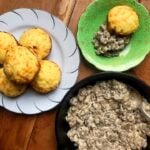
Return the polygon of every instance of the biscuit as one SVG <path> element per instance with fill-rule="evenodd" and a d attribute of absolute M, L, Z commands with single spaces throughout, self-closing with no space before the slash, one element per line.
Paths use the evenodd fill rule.
<path fill-rule="evenodd" d="M 0 32 L 0 64 L 3 64 L 4 60 L 7 50 L 12 49 L 12 47 L 17 46 L 17 42 L 15 38 L 10 34 L 5 32 Z"/>
<path fill-rule="evenodd" d="M 20 44 L 28 48 L 36 54 L 39 59 L 42 59 L 46 57 L 50 53 L 52 45 L 50 35 L 49 37 L 48 33 L 41 29 L 37 28 L 31 28 L 29 29 L 23 33 L 19 41 Z"/>
<path fill-rule="evenodd" d="M 15 97 L 20 95 L 25 92 L 27 86 L 25 85 L 20 85 L 13 82 L 8 79 L 3 70 L 3 68 L 1 68 L 0 71 L 0 92 L 1 92 L 5 95 L 9 97 Z"/>
<path fill-rule="evenodd" d="M 36 56 L 29 50 L 25 47 L 21 46 L 17 46 L 12 49 L 14 50 L 8 50 L 5 57 L 4 64 L 4 71 L 5 73 L 11 81 L 13 81 L 19 84 L 26 84 L 31 82 L 38 71 L 40 66 L 39 67 L 39 62 Z"/>
<path fill-rule="evenodd" d="M 139 26 L 139 19 L 137 14 L 131 7 L 124 5 L 120 6 L 116 6 L 111 9 L 108 14 L 108 28 L 111 30 L 115 31 L 117 34 L 122 35 L 128 35 L 132 33 L 137 30 L 137 29 Z"/>
<path fill-rule="evenodd" d="M 40 62 L 41 68 L 40 66 L 40 70 L 34 79 L 31 84 L 33 88 L 34 89 L 38 92 L 43 93 L 47 93 L 55 89 L 56 89 L 60 82 L 61 78 L 61 72 L 59 66 L 55 63 L 51 61 L 45 60 L 41 60 Z"/>

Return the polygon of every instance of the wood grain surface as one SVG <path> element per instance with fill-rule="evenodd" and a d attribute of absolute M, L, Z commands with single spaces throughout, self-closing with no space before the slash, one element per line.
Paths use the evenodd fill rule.
<path fill-rule="evenodd" d="M 0 107 L 0 150 L 57 150 L 57 144 L 55 134 L 55 117 L 57 110 L 57 108 L 51 111 L 36 115 L 29 116 L 16 114 L 8 111 Z M 68 25 L 71 30 L 76 37 L 78 19 L 87 6 L 92 0 L 0 0 L 0 14 L 1 14 L 10 10 L 18 8 L 36 8 L 45 10 L 53 14 L 58 17 L 67 25 Z M 128 72 L 134 74 L 143 80 L 150 85 L 150 54 L 140 65 L 133 69 Z M 99 71 L 85 61 L 81 54 L 81 61 L 80 70 L 79 74 L 78 81 L 86 77 Z M 140 2 L 145 5 L 146 8 L 150 10 L 150 0 L 141 0 Z"/>

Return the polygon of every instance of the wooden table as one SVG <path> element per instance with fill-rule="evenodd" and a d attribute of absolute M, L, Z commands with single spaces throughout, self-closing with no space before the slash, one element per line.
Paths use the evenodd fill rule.
<path fill-rule="evenodd" d="M 0 107 L 0 150 L 57 150 L 57 144 L 55 134 L 55 117 L 57 109 L 37 115 L 28 116 L 24 115 L 15 114 L 4 109 Z M 92 0 L 0 0 L 0 12 L 1 14 L 10 10 L 18 8 L 37 8 L 45 10 L 53 14 L 61 19 L 70 29 L 76 37 L 77 26 L 78 20 L 81 14 Z M 150 85 L 150 54 L 140 65 L 133 69 L 127 72 L 134 74 L 143 80 Z M 99 71 L 90 65 L 81 57 L 80 73 L 79 74 L 78 81 L 86 77 Z M 140 0 L 140 2 L 144 4 L 146 8 L 150 10 L 150 0 Z"/>

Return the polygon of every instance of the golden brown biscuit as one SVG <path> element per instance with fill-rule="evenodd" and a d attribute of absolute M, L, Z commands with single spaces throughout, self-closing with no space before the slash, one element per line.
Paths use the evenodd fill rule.
<path fill-rule="evenodd" d="M 123 6 L 118 6 L 114 7 L 109 11 L 108 16 L 108 25 L 109 29 L 114 31 L 118 34 L 123 35 L 128 35 L 132 33 L 137 30 L 137 29 L 139 25 L 139 21 L 137 13 L 130 7 L 125 5 L 121 5 Z"/>
<path fill-rule="evenodd" d="M 48 33 L 41 29 L 37 28 L 33 28 L 29 29 L 23 33 L 19 41 L 20 44 L 26 47 L 27 47 L 35 53 L 39 59 L 42 59 L 46 57 L 50 53 L 52 45 L 50 35 L 49 37 Z"/>
<path fill-rule="evenodd" d="M 5 32 L 0 32 L 0 64 L 3 64 L 4 60 L 7 50 L 12 49 L 12 47 L 17 46 L 17 42 L 15 38 L 10 34 Z"/>
<path fill-rule="evenodd" d="M 37 57 L 29 50 L 25 47 L 21 46 L 17 46 L 12 49 L 14 50 L 8 50 L 5 57 L 4 64 L 4 71 L 5 73 L 11 81 L 13 81 L 19 84 L 24 84 L 29 83 L 31 82 L 38 71 L 39 69 L 39 63 Z"/>
<path fill-rule="evenodd" d="M 61 78 L 61 72 L 59 66 L 55 63 L 51 61 L 45 60 L 41 60 L 40 62 L 41 68 L 40 66 L 40 70 L 34 79 L 31 84 L 33 88 L 34 89 L 39 92 L 42 93 L 46 93 L 51 91 L 55 89 L 56 89 L 60 82 Z"/>
<path fill-rule="evenodd" d="M 3 68 L 1 68 L 0 71 L 0 92 L 1 92 L 5 95 L 11 97 L 15 97 L 20 95 L 25 92 L 27 86 L 25 85 L 19 85 L 9 80 L 5 74 L 3 70 Z"/>

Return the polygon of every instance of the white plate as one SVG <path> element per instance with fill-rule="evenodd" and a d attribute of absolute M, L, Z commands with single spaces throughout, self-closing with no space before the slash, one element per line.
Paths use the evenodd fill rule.
<path fill-rule="evenodd" d="M 79 55 L 79 51 L 77 46 L 73 35 L 69 29 L 57 18 L 51 14 L 42 10 L 21 8 L 23 9 L 17 9 L 6 13 L 0 16 L 0 30 L 12 33 L 18 40 L 19 38 L 24 31 L 28 28 L 35 27 L 39 27 L 44 29 L 51 35 L 52 39 L 52 52 L 47 58 L 56 62 L 60 66 L 62 73 L 62 79 L 60 84 L 58 88 L 54 91 L 47 94 L 39 94 L 30 88 L 22 95 L 16 98 L 10 98 L 5 96 L 1 94 L 0 97 L 0 105 L 9 110 L 13 112 L 19 113 L 30 114 L 35 114 L 52 109 L 59 104 L 66 93 L 75 83 L 78 75 L 79 63 L 80 60 Z"/>

